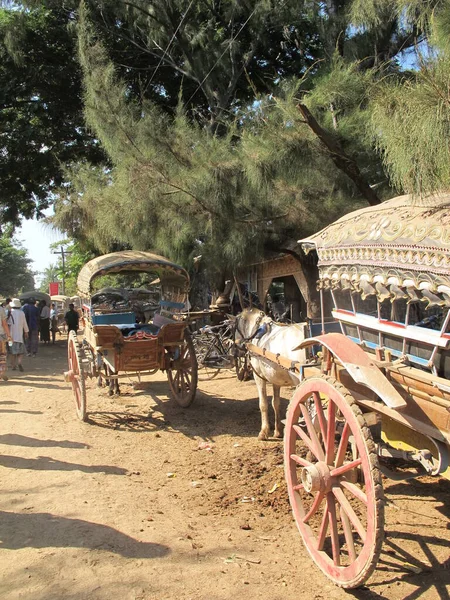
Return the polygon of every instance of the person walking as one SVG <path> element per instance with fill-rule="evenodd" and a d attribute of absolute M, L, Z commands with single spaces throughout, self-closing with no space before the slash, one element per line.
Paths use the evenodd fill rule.
<path fill-rule="evenodd" d="M 18 298 L 14 298 L 11 303 L 11 314 L 9 319 L 9 323 L 12 341 L 12 347 L 10 348 L 11 356 L 11 364 L 12 370 L 20 369 L 19 371 L 23 372 L 23 368 L 22 361 L 25 350 L 25 338 L 29 332 L 29 328 L 27 322 L 25 314 L 21 309 L 21 303 Z"/>
<path fill-rule="evenodd" d="M 56 307 L 55 303 L 51 303 L 50 318 L 50 328 L 52 336 L 52 344 L 55 344 L 56 334 L 59 330 L 58 325 L 58 320 Z"/>
<path fill-rule="evenodd" d="M 8 320 L 11 312 L 10 302 L 11 304 L 11 298 L 6 298 L 5 302 L 1 305 L 4 309 L 6 313 L 7 317 Z"/>
<path fill-rule="evenodd" d="M 40 341 L 46 344 L 50 344 L 50 308 L 46 305 L 46 301 L 42 300 L 41 304 L 40 321 Z"/>
<path fill-rule="evenodd" d="M 39 324 L 40 313 L 38 307 L 36 307 L 34 298 L 29 298 L 27 304 L 24 305 L 22 309 L 25 315 L 29 331 L 26 342 L 27 356 L 36 356 L 38 350 Z"/>
<path fill-rule="evenodd" d="M 74 304 L 72 303 L 70 304 L 69 305 L 69 310 L 65 315 L 65 320 L 68 326 L 68 334 L 72 331 L 76 332 L 77 333 L 79 325 L 79 316 L 78 312 L 74 310 Z"/>
<path fill-rule="evenodd" d="M 11 340 L 10 329 L 7 320 L 7 313 L 5 309 L 0 305 L 0 379 L 4 381 L 9 380 L 6 374 L 7 368 L 7 345 Z"/>

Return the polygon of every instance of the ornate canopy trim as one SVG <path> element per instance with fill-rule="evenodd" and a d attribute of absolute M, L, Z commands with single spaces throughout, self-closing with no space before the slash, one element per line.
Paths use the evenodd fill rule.
<path fill-rule="evenodd" d="M 311 237 L 299 241 L 305 251 L 317 250 L 320 280 L 326 282 L 349 281 L 358 286 L 359 281 L 427 290 L 437 293 L 440 288 L 450 288 L 450 194 L 438 194 L 418 200 L 406 195 L 391 199 L 378 206 L 361 209 L 348 214 Z"/>

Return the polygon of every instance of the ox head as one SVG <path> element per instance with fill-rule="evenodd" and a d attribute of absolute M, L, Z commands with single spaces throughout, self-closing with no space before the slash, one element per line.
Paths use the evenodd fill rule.
<path fill-rule="evenodd" d="M 264 312 L 256 308 L 246 308 L 236 317 L 235 334 L 235 341 L 237 344 L 241 344 L 254 338 L 260 327 L 263 323 L 270 320 L 270 318 L 266 316 Z"/>

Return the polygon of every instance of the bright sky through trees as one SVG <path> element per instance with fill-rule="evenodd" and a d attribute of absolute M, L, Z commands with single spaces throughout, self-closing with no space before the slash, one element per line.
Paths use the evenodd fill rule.
<path fill-rule="evenodd" d="M 51 265 L 57 263 L 57 255 L 53 254 L 50 245 L 63 237 L 62 233 L 43 222 L 33 219 L 31 220 L 24 220 L 21 227 L 17 231 L 16 237 L 22 242 L 23 246 L 27 249 L 29 257 L 33 261 L 32 268 L 33 272 L 40 272 Z M 39 286 L 40 280 L 38 274 L 35 278 L 37 287 Z M 49 215 L 53 212 L 49 210 L 45 213 Z"/>

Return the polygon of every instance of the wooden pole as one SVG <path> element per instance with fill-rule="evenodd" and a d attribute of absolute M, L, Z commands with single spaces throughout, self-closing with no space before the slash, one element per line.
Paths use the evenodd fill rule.
<path fill-rule="evenodd" d="M 234 279 L 237 289 L 240 305 L 241 305 L 241 309 L 244 310 L 245 306 L 244 307 L 244 302 L 242 294 L 239 283 L 237 279 L 235 274 L 233 274 Z"/>

